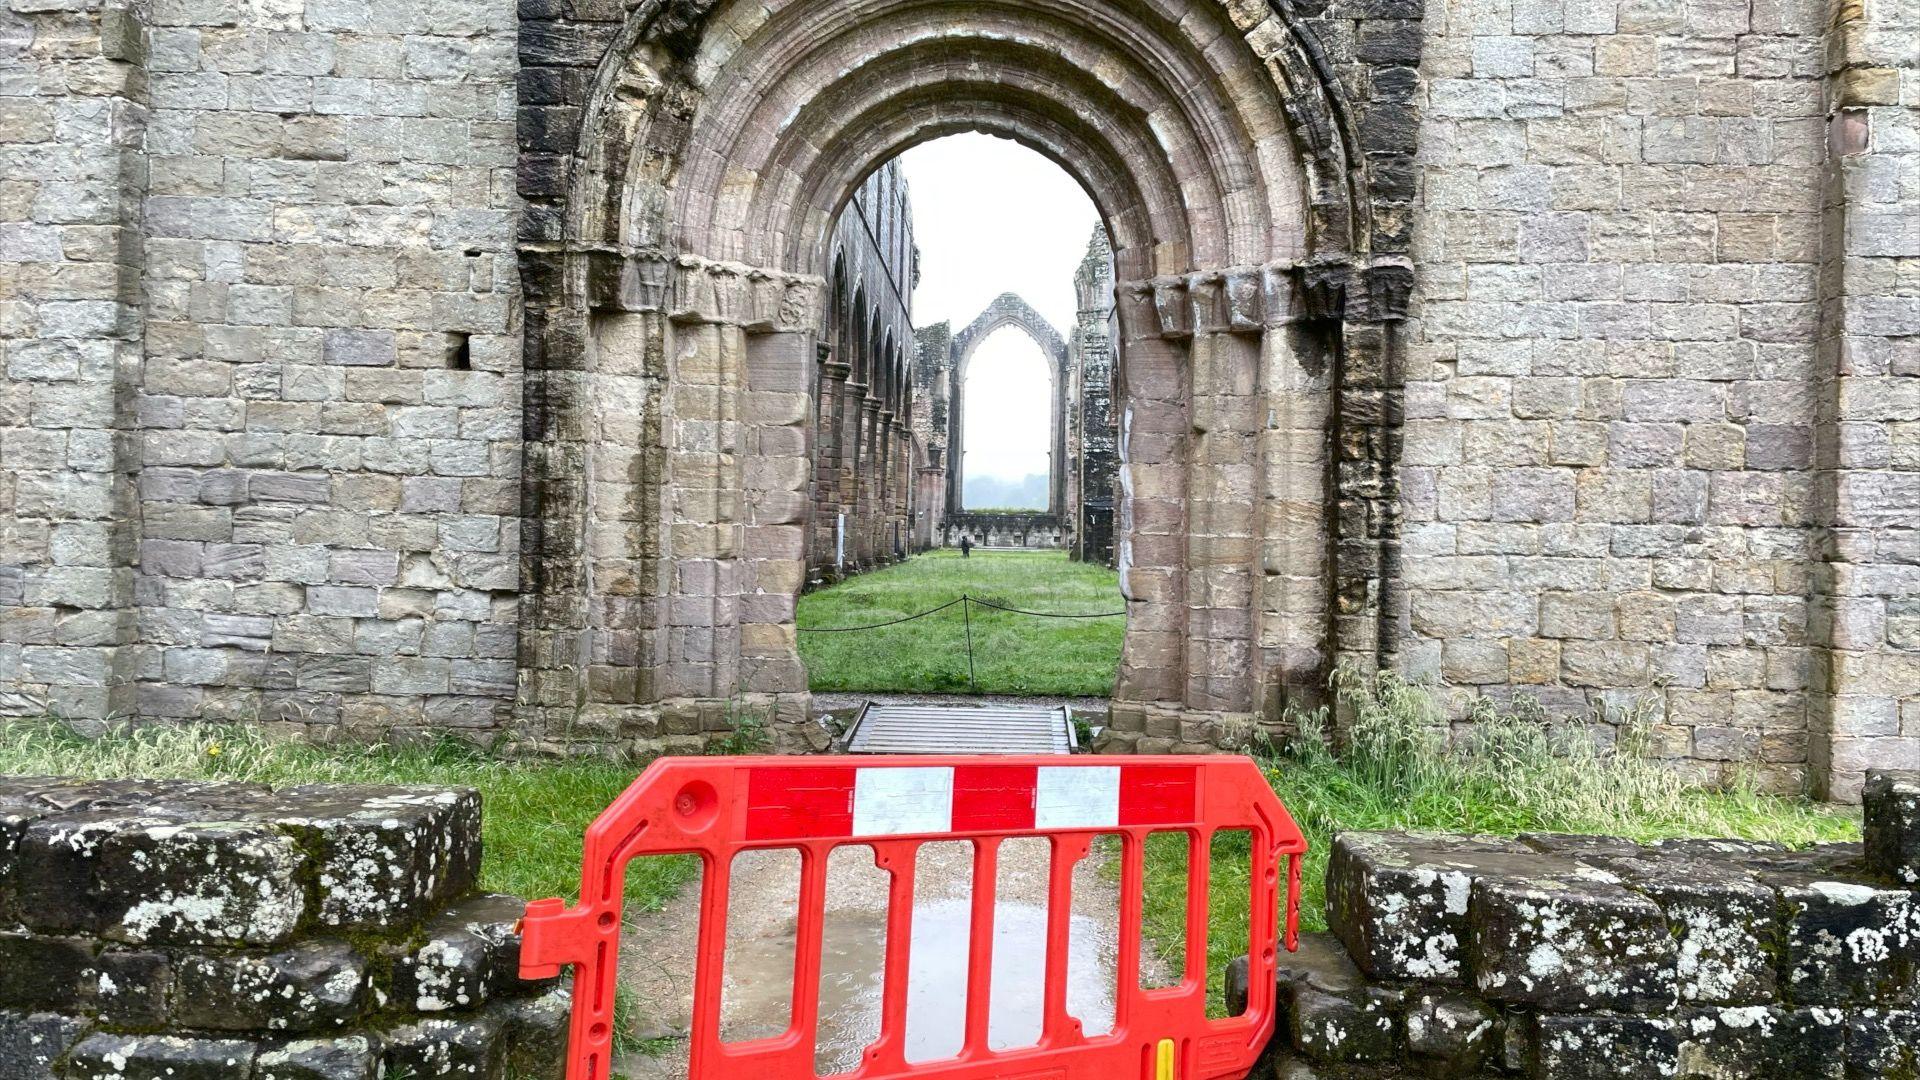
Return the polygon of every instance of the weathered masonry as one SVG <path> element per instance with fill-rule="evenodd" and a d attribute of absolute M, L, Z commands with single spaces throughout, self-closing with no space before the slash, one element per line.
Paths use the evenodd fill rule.
<path fill-rule="evenodd" d="M 1342 834 L 1336 839 L 1326 883 L 1330 932 L 1303 935 L 1299 951 L 1279 959 L 1278 1029 L 1258 1074 L 1302 1080 L 1523 1076 L 1543 1080 L 1636 1080 L 1647 1077 L 1779 1076 L 1820 1080 L 1912 1080 L 1920 1075 L 1920 1013 L 1913 1008 L 1920 939 L 1914 920 L 1920 871 L 1920 773 L 1874 773 L 1865 787 L 1865 843 L 1823 844 L 1798 852 L 1760 841 L 1685 839 L 1642 845 L 1608 837 L 1529 834 L 1516 840 L 1462 835 Z M 1245 964 L 1239 961 L 1227 974 L 1227 997 L 1244 1001 Z"/>
<path fill-rule="evenodd" d="M 0 1013 L 0 1075 L 10 1080 L 363 1080 L 384 1076 L 559 1079 L 571 1001 L 565 984 L 520 980 L 518 923 L 527 905 L 517 898 L 475 891 L 481 856 L 481 798 L 468 789 L 308 785 L 275 791 L 245 783 L 0 776 Z"/>
<path fill-rule="evenodd" d="M 746 711 L 798 720 L 809 705 L 791 619 L 829 507 L 854 506 L 853 550 L 890 556 L 904 479 L 930 487 L 874 386 L 833 399 L 835 222 L 873 171 L 911 143 L 966 129 L 1013 136 L 1068 168 L 1101 208 L 1114 263 L 1115 552 L 1132 610 L 1115 698 L 1120 721 L 1207 732 L 1269 719 L 1338 663 L 1399 669 L 1472 695 L 1534 694 L 1558 710 L 1650 701 L 1669 754 L 1856 797 L 1866 764 L 1920 764 L 1920 194 L 1918 12 L 1899 0 L 1401 2 L 810 0 L 446 0 L 442 3 L 8 0 L 0 31 L 0 687 L 12 712 L 512 732 L 527 742 L 697 740 Z M 829 435 L 838 453 L 886 446 L 883 490 L 821 471 Z M 883 339 L 869 376 L 899 377 Z"/>

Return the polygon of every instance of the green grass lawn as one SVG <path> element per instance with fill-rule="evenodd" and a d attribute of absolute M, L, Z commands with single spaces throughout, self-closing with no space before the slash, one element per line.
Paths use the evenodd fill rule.
<path fill-rule="evenodd" d="M 958 605 L 926 618 L 860 633 L 800 633 L 799 645 L 814 691 L 957 693 L 1024 695 L 1105 696 L 1112 691 L 1126 618 L 1046 619 L 971 606 L 974 681 L 968 682 L 966 617 Z M 933 551 L 801 597 L 797 611 L 800 629 L 861 626 L 904 617 L 957 600 L 963 593 L 994 603 L 1037 611 L 1072 613 L 1118 612 L 1123 606 L 1115 572 L 1100 565 L 1071 561 L 1064 552 L 997 551 L 976 548 L 969 559 L 952 550 Z"/>

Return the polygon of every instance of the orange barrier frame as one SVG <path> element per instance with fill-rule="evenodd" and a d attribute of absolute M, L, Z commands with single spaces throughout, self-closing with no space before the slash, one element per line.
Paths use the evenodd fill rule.
<path fill-rule="evenodd" d="M 880 1032 L 848 1079 L 921 1078 L 936 1080 L 1209 1080 L 1246 1077 L 1273 1030 L 1280 858 L 1287 859 L 1284 947 L 1296 947 L 1303 835 L 1254 762 L 1246 757 L 875 757 L 668 758 L 657 760 L 595 821 L 586 834 L 580 904 L 551 899 L 530 902 L 523 925 L 521 977 L 542 980 L 575 968 L 566 1080 L 610 1080 L 624 873 L 632 857 L 688 853 L 704 860 L 689 1080 L 809 1080 L 814 1077 L 828 856 L 836 846 L 870 846 L 889 879 Z M 798 849 L 801 875 L 790 1023 L 780 1036 L 726 1043 L 719 1034 L 730 869 L 737 853 L 757 849 Z M 916 853 L 921 845 L 942 840 L 972 841 L 974 856 L 964 1044 L 957 1056 L 932 1062 L 906 1062 L 906 1009 Z M 998 850 L 1005 838 L 1043 836 L 1051 844 L 1042 1027 L 1037 1044 L 1007 1051 L 989 1048 L 987 1036 Z M 1089 1037 L 1066 1009 L 1072 869 L 1099 835 L 1121 836 L 1120 920 L 1113 1030 Z M 1207 1019 L 1208 852 L 1215 832 L 1247 830 L 1252 840 L 1248 1003 L 1240 1016 Z M 1145 841 L 1150 833 L 1189 834 L 1184 979 L 1165 990 L 1139 988 Z"/>

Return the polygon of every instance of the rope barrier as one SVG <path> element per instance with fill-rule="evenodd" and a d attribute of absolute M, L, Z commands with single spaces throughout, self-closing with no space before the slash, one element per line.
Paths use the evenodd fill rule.
<path fill-rule="evenodd" d="M 887 627 L 916 620 L 959 604 L 968 599 L 963 593 L 963 596 L 938 607 L 900 618 L 878 623 L 859 626 L 826 628 L 797 628 L 798 633 L 831 633 L 865 631 Z"/>
<path fill-rule="evenodd" d="M 1034 611 L 1002 605 L 963 594 L 963 599 L 984 607 L 1019 614 L 1038 617 L 1072 619 L 1117 617 L 1127 615 L 1126 610 L 1098 613 L 1054 613 Z"/>
<path fill-rule="evenodd" d="M 858 626 L 821 628 L 796 627 L 798 633 L 841 633 L 874 630 L 911 622 L 961 604 L 966 622 L 966 648 L 968 664 L 968 685 L 973 685 L 975 681 L 973 634 L 971 624 L 971 607 L 976 605 L 995 610 L 1035 617 L 1065 619 L 1107 618 L 1127 615 L 1126 610 L 1098 613 L 1063 613 L 1035 611 L 1013 607 L 979 599 L 963 592 L 959 598 L 931 609 L 891 620 Z"/>
<path fill-rule="evenodd" d="M 973 597 L 964 593 L 959 598 L 931 609 L 888 621 L 858 626 L 822 628 L 796 627 L 798 633 L 834 633 L 863 631 L 884 628 L 916 620 L 961 604 L 977 605 L 991 609 L 1035 617 L 1069 619 L 1103 618 L 1124 616 L 1128 613 L 1124 610 L 1098 613 L 1063 613 L 1035 611 L 1007 606 Z"/>

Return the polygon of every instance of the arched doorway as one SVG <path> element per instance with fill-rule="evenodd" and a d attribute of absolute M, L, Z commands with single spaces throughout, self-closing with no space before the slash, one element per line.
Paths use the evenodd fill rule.
<path fill-rule="evenodd" d="M 534 207 L 523 252 L 528 343 L 527 580 L 521 699 L 529 721 L 617 735 L 710 730 L 743 708 L 804 721 L 806 680 L 794 650 L 793 603 L 804 573 L 814 486 L 814 386 L 837 347 L 824 332 L 833 276 L 830 234 L 841 208 L 869 172 L 910 145 L 971 129 L 1012 138 L 1054 159 L 1094 198 L 1112 242 L 1120 334 L 1115 383 L 1124 464 L 1115 543 L 1130 611 L 1114 722 L 1246 720 L 1271 711 L 1280 687 L 1313 681 L 1336 656 L 1370 667 L 1391 647 L 1393 397 L 1385 328 L 1403 279 L 1401 263 L 1370 261 L 1372 215 L 1348 184 L 1367 170 L 1332 77 L 1286 14 L 1247 4 L 1114 5 L 1092 1 L 904 4 L 896 0 L 648 3 L 594 37 L 575 28 L 574 51 L 603 50 L 571 116 L 555 110 L 547 201 Z"/>

